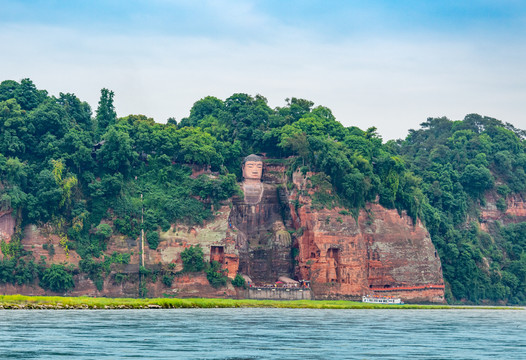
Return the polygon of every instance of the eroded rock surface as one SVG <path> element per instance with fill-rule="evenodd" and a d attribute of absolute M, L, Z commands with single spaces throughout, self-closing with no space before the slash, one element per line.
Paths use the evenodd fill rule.
<path fill-rule="evenodd" d="M 235 197 L 214 211 L 215 218 L 200 225 L 188 225 L 174 224 L 168 231 L 160 233 L 160 243 L 155 251 L 145 245 L 145 265 L 150 269 L 170 266 L 175 272 L 182 269 L 181 252 L 191 246 L 201 246 L 206 261 L 218 260 L 232 279 L 238 272 L 248 276 L 258 283 L 273 283 L 282 275 L 300 280 L 310 280 L 316 298 L 348 298 L 355 299 L 372 292 L 401 297 L 404 301 L 444 302 L 444 289 L 440 261 L 427 231 L 420 222 L 415 223 L 407 216 L 374 203 L 361 210 L 357 220 L 344 209 L 315 207 L 312 203 L 313 188 L 308 185 L 309 172 L 305 176 L 298 172 L 293 175 L 294 190 L 287 190 L 284 166 L 265 164 L 261 184 L 247 191 L 248 197 Z M 132 256 L 129 265 L 112 265 L 112 274 L 105 279 L 103 291 L 97 290 L 93 282 L 83 274 L 75 275 L 76 286 L 69 295 L 112 296 L 137 296 L 140 246 L 140 239 L 129 239 L 121 235 L 115 235 L 109 240 L 106 254 L 110 255 L 114 252 L 128 253 Z M 60 245 L 60 238 L 49 229 L 32 225 L 25 228 L 25 236 L 22 242 L 25 250 L 32 251 L 37 261 L 42 256 L 46 256 L 48 262 L 78 265 L 80 258 L 73 250 L 66 251 Z M 205 274 L 176 276 L 170 288 L 159 281 L 147 284 L 148 296 L 196 296 L 233 297 L 237 294 L 230 284 L 227 288 L 215 289 L 208 284 Z M 10 214 L 0 214 L 0 235 L 9 239 L 14 230 L 14 221 Z M 36 286 L 16 287 L 4 284 L 2 292 L 9 293 L 45 294 L 44 290 Z M 517 200 L 508 203 L 508 210 L 516 216 L 526 215 L 524 203 Z M 115 272 L 126 276 L 128 281 L 120 283 L 114 279 Z M 54 248 L 53 256 L 49 250 L 51 244 Z M 291 257 L 297 251 L 297 257 Z"/>
<path fill-rule="evenodd" d="M 526 199 L 520 194 L 511 194 L 506 197 L 505 204 L 505 209 L 499 209 L 497 206 L 497 202 L 499 197 L 494 191 L 486 193 L 485 198 L 485 204 L 481 209 L 480 218 L 481 224 L 481 228 L 486 231 L 489 231 L 489 226 L 496 221 L 498 221 L 505 225 L 511 223 L 526 222 Z"/>
<path fill-rule="evenodd" d="M 291 192 L 291 204 L 296 204 L 292 210 L 295 226 L 299 230 L 298 243 L 299 254 L 297 271 L 300 278 L 312 281 L 313 290 L 318 298 L 357 298 L 376 290 L 384 292 L 403 292 L 402 298 L 406 301 L 444 302 L 444 288 L 440 261 L 427 231 L 420 222 L 414 223 L 406 214 L 399 215 L 396 210 L 389 210 L 377 204 L 369 204 L 365 210 L 361 210 L 357 220 L 340 208 L 315 210 L 312 203 L 313 190 L 307 187 L 307 177 L 297 172 L 294 176 L 295 191 Z"/>
<path fill-rule="evenodd" d="M 5 212 L 0 212 L 0 240 L 8 241 L 14 233 L 15 227 L 15 220 L 12 215 L 12 211 L 3 211 Z"/>

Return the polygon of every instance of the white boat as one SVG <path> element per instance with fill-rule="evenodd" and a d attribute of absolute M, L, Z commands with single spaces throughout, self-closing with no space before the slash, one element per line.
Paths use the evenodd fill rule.
<path fill-rule="evenodd" d="M 392 304 L 403 305 L 404 303 L 400 298 L 390 297 L 384 296 L 366 295 L 362 297 L 362 302 L 366 303 L 383 304 L 388 304 L 388 305 Z"/>

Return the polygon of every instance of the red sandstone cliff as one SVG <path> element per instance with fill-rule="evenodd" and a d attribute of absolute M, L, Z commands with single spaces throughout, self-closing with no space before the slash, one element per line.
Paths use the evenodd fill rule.
<path fill-rule="evenodd" d="M 8 241 L 14 233 L 15 227 L 15 220 L 12 215 L 12 211 L 3 211 L 5 212 L 0 212 L 0 241 L 5 240 L 3 241 Z"/>
<path fill-rule="evenodd" d="M 504 225 L 511 223 L 526 222 L 526 200 L 522 194 L 511 194 L 506 197 L 506 208 L 501 210 L 497 206 L 498 195 L 494 191 L 486 193 L 485 198 L 485 204 L 481 209 L 480 216 L 481 228 L 488 233 L 490 224 L 496 221 L 500 221 Z"/>
<path fill-rule="evenodd" d="M 308 185 L 310 173 L 304 176 L 297 172 L 293 176 L 295 189 L 290 195 L 295 205 L 291 210 L 295 227 L 299 230 L 298 245 L 299 251 L 297 272 L 300 278 L 312 281 L 312 286 L 317 298 L 358 298 L 373 291 L 402 297 L 405 301 L 424 302 L 444 302 L 444 288 L 440 260 L 431 241 L 430 235 L 420 222 L 414 223 L 406 214 L 399 215 L 396 210 L 389 210 L 377 204 L 369 204 L 365 210 L 361 210 L 357 220 L 338 208 L 317 210 L 313 208 L 311 198 L 315 191 Z"/>
<path fill-rule="evenodd" d="M 254 211 L 268 212 L 277 206 L 276 202 L 289 202 L 291 212 L 284 215 L 283 223 L 291 231 L 295 229 L 295 244 L 299 251 L 295 268 L 289 275 L 298 279 L 311 281 L 316 298 L 356 298 L 372 292 L 398 296 L 406 301 L 423 302 L 444 302 L 444 290 L 440 261 L 431 242 L 429 234 L 420 222 L 414 224 L 410 218 L 376 204 L 370 204 L 360 212 L 357 220 L 341 209 L 321 209 L 312 207 L 313 188 L 307 188 L 308 177 L 296 172 L 293 177 L 295 188 L 286 195 L 286 191 L 279 192 L 278 198 L 270 201 L 268 206 L 256 206 Z M 243 255 L 237 243 L 239 229 L 229 220 L 232 204 L 226 204 L 216 211 L 216 218 L 199 226 L 178 225 L 160 234 L 160 244 L 156 250 L 145 248 L 145 261 L 148 268 L 168 266 L 173 263 L 176 271 L 182 269 L 180 254 L 188 246 L 199 245 L 203 248 L 206 260 L 217 260 L 227 269 L 229 277 L 233 278 L 239 269 L 240 260 L 246 261 L 260 253 L 258 249 L 265 234 L 273 231 L 278 235 L 288 233 L 285 229 L 275 229 L 267 223 L 245 229 L 245 234 L 256 234 L 253 254 Z M 138 286 L 139 240 L 117 235 L 110 239 L 106 253 L 121 252 L 131 253 L 130 265 L 112 265 L 112 275 L 106 278 L 103 291 L 98 291 L 91 280 L 82 274 L 75 276 L 76 287 L 70 295 L 113 296 L 138 296 Z M 25 250 L 33 252 L 36 260 L 45 255 L 48 263 L 66 263 L 78 265 L 80 258 L 73 249 L 67 252 L 59 245 L 60 239 L 50 229 L 27 226 L 22 244 Z M 201 273 L 195 277 L 186 275 L 175 278 L 171 287 L 166 287 L 159 281 L 147 284 L 148 296 L 161 296 L 168 293 L 175 296 L 232 297 L 236 294 L 231 286 L 217 290 L 211 287 Z M 280 165 L 266 165 L 264 180 L 266 184 L 285 185 L 285 168 Z M 271 262 L 264 262 L 272 271 L 276 266 L 286 269 L 285 262 L 290 260 L 290 248 L 280 247 L 277 251 L 273 248 Z M 44 290 L 37 286 L 16 287 L 5 285 L 0 288 L 0 293 L 45 294 Z M 0 236 L 9 237 L 13 235 L 14 221 L 10 214 L 0 214 Z M 128 282 L 116 283 L 113 276 L 116 272 L 128 277 Z M 258 220 L 276 222 L 275 216 L 263 215 Z M 52 257 L 48 248 L 51 244 L 55 250 Z"/>

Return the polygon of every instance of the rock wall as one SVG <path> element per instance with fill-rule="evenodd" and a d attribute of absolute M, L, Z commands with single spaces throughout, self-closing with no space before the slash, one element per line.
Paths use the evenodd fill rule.
<path fill-rule="evenodd" d="M 444 294 L 441 264 L 428 232 L 419 220 L 416 224 L 405 214 L 400 215 L 396 210 L 389 210 L 377 204 L 368 204 L 366 209 L 360 211 L 357 221 L 343 209 L 315 209 L 312 205 L 312 196 L 315 190 L 307 186 L 310 173 L 305 176 L 296 171 L 293 176 L 295 188 L 290 195 L 294 224 L 298 231 L 297 245 L 299 250 L 297 272 L 299 280 L 311 280 L 315 298 L 342 298 L 359 299 L 363 295 L 372 293 L 374 287 L 387 290 L 410 286 L 415 288 L 409 291 L 404 291 L 401 297 L 406 301 L 413 299 L 426 302 L 444 302 Z M 435 285 L 437 291 L 425 292 L 424 286 Z"/>
<path fill-rule="evenodd" d="M 285 167 L 279 164 L 265 164 L 261 202 L 249 205 L 242 197 L 235 197 L 218 209 L 214 209 L 215 218 L 200 225 L 174 224 L 168 231 L 160 233 L 160 243 L 156 250 L 150 249 L 145 241 L 144 253 L 146 268 L 159 269 L 170 266 L 175 271 L 182 270 L 181 252 L 191 246 L 202 246 L 206 261 L 216 260 L 220 262 L 230 278 L 234 278 L 238 272 L 249 276 L 257 283 L 273 283 L 281 275 L 311 282 L 313 296 L 318 299 L 327 298 L 341 298 L 358 299 L 373 292 L 399 296 L 406 302 L 444 302 L 444 289 L 440 262 L 428 233 L 420 222 L 415 223 L 407 216 L 374 203 L 361 210 L 356 220 L 343 209 L 320 209 L 312 205 L 313 188 L 308 185 L 309 172 L 305 177 L 298 172 L 293 174 L 294 189 L 287 190 Z M 114 252 L 131 254 L 130 265 L 112 265 L 112 274 L 105 279 L 103 291 L 98 291 L 92 281 L 82 274 L 75 275 L 76 287 L 68 295 L 113 296 L 137 296 L 140 255 L 140 239 L 129 239 L 121 235 L 113 235 L 108 244 L 106 254 L 110 256 Z M 160 280 L 146 284 L 149 296 L 169 296 L 231 297 L 240 296 L 230 284 L 227 288 L 215 289 L 210 286 L 204 274 L 176 276 L 171 287 L 164 286 Z M 50 228 L 31 225 L 25 228 L 24 249 L 32 252 L 37 261 L 44 255 L 49 262 L 78 265 L 81 257 L 73 250 L 67 251 L 60 246 L 60 239 Z M 0 293 L 19 293 L 35 295 L 50 294 L 39 287 L 2 285 Z M 9 213 L 0 214 L 0 235 L 9 238 L 13 234 L 15 222 Z M 517 216 L 525 209 L 524 204 L 517 201 L 507 207 Z M 128 280 L 122 283 L 116 282 L 114 274 L 125 276 Z M 293 249 L 297 249 L 298 255 L 292 259 Z"/>
<path fill-rule="evenodd" d="M 20 294 L 32 296 L 57 296 L 61 295 L 74 296 L 135 298 L 139 296 L 138 265 L 137 271 L 129 275 L 129 280 L 121 283 L 116 283 L 111 276 L 105 279 L 103 289 L 99 292 L 93 282 L 84 275 L 75 275 L 74 278 L 75 287 L 65 294 L 45 290 L 37 285 L 23 285 L 1 284 L 0 289 L 0 295 L 9 295 Z M 192 276 L 184 275 L 175 277 L 171 287 L 166 287 L 160 280 L 153 283 L 146 283 L 147 297 L 157 297 L 170 296 L 182 298 L 195 297 L 224 298 L 236 298 L 236 292 L 231 284 L 219 289 L 213 288 L 208 282 L 204 273 L 200 273 Z"/>
<path fill-rule="evenodd" d="M 216 210 L 217 215 L 214 219 L 199 226 L 175 225 L 167 231 L 160 234 L 161 242 L 156 250 L 151 249 L 145 244 L 145 264 L 148 269 L 159 269 L 172 263 L 176 265 L 174 271 L 182 270 L 181 252 L 190 246 L 202 246 L 206 262 L 214 259 L 213 249 L 222 249 L 221 259 L 217 258 L 228 271 L 228 275 L 233 278 L 236 274 L 238 258 L 235 243 L 228 228 L 228 218 L 230 209 L 228 205 Z M 93 282 L 84 274 L 74 274 L 75 288 L 66 294 L 76 296 L 137 297 L 139 290 L 140 239 L 130 239 L 120 235 L 115 235 L 109 240 L 105 254 L 109 256 L 114 252 L 131 254 L 130 265 L 115 264 L 111 265 L 111 274 L 105 278 L 102 290 L 98 290 Z M 25 227 L 22 245 L 25 251 L 31 252 L 37 263 L 43 256 L 48 264 L 52 263 L 78 266 L 81 258 L 75 250 L 62 248 L 60 239 L 50 225 L 41 226 L 29 225 Z M 204 272 L 191 275 L 180 275 L 175 277 L 171 287 L 165 286 L 160 279 L 154 282 L 145 282 L 148 297 L 161 297 L 165 294 L 170 296 L 187 297 L 235 297 L 236 293 L 232 285 L 219 289 L 211 288 Z M 0 284 L 0 294 L 51 295 L 61 295 L 43 289 L 36 284 L 32 285 L 16 286 L 9 284 Z M 2 235 L 8 242 L 14 233 L 15 222 L 9 213 L 1 214 Z M 123 282 L 116 282 L 115 277 L 118 273 L 127 279 Z M 102 257 L 97 261 L 103 261 Z"/>
<path fill-rule="evenodd" d="M 497 206 L 497 200 L 499 197 L 497 193 L 493 191 L 491 191 L 485 194 L 485 205 L 481 208 L 480 217 L 481 228 L 488 233 L 490 225 L 496 221 L 500 221 L 504 225 L 511 223 L 526 222 L 526 197 L 522 194 L 511 194 L 506 197 L 506 209 L 502 212 Z"/>
<path fill-rule="evenodd" d="M 9 241 L 15 230 L 15 220 L 12 215 L 12 211 L 3 211 L 5 212 L 0 212 L 0 240 Z"/>
<path fill-rule="evenodd" d="M 223 268 L 228 269 L 228 276 L 232 278 L 236 275 L 238 267 L 238 252 L 236 248 L 232 233 L 228 223 L 228 219 L 230 212 L 230 207 L 227 205 L 215 210 L 216 217 L 213 220 L 204 222 L 202 225 L 187 225 L 181 224 L 173 225 L 168 231 L 160 233 L 160 243 L 156 250 L 149 249 L 147 245 L 145 247 L 145 260 L 147 264 L 167 264 L 174 263 L 176 272 L 182 270 L 183 266 L 180 255 L 182 251 L 191 246 L 200 246 L 203 250 L 205 261 L 209 261 L 216 260 L 223 264 Z"/>
<path fill-rule="evenodd" d="M 47 225 L 40 227 L 33 225 L 27 225 L 24 229 L 24 236 L 22 240 L 22 245 L 25 251 L 32 252 L 33 256 L 37 262 L 44 256 L 47 263 L 59 263 L 71 264 L 77 266 L 81 258 L 74 250 L 67 250 L 60 245 L 60 237 L 53 233 L 52 229 Z"/>

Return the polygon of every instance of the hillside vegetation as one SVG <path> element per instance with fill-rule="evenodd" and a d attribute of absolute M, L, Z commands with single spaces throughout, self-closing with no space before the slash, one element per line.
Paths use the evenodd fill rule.
<path fill-rule="evenodd" d="M 3 259 L 0 263 L 0 283 L 21 284 L 39 282 L 42 287 L 66 290 L 73 285 L 67 275 L 81 271 L 97 278 L 104 276 L 101 269 L 113 262 L 126 262 L 126 256 L 105 254 L 107 241 L 114 233 L 137 239 L 141 229 L 141 210 L 144 204 L 144 228 L 151 247 L 155 249 L 159 231 L 168 229 L 172 223 L 200 223 L 212 217 L 215 206 L 237 193 L 242 157 L 252 153 L 265 153 L 269 158 L 288 159 L 290 173 L 297 169 L 325 174 L 317 180 L 330 184 L 335 190 L 329 199 L 321 195 L 319 201 L 326 206 L 337 204 L 355 214 L 369 201 L 378 201 L 385 207 L 406 211 L 415 220 L 420 219 L 428 229 L 442 261 L 448 301 L 466 300 L 475 303 L 485 300 L 526 303 L 526 223 L 495 224 L 489 233 L 481 230 L 479 224 L 480 207 L 485 204 L 485 194 L 496 193 L 498 209 L 505 210 L 507 197 L 526 192 L 526 153 L 525 132 L 494 119 L 472 114 L 459 122 L 444 118 L 428 119 L 419 130 L 411 130 L 405 140 L 383 142 L 375 128 L 364 130 L 339 123 L 328 108 L 297 98 L 287 99 L 287 106 L 272 109 L 261 95 L 235 94 L 223 101 L 214 97 L 205 97 L 194 104 L 188 118 L 161 124 L 141 114 L 118 118 L 113 105 L 113 92 L 103 88 L 96 112 L 73 94 L 48 95 L 46 91 L 37 89 L 30 79 L 17 82 L 8 80 L 0 83 L 0 211 L 12 211 L 17 220 L 17 232 L 9 244 L 2 242 Z M 62 239 L 61 246 L 75 250 L 84 258 L 79 269 L 46 265 L 46 259 L 34 259 L 31 253 L 23 250 L 20 243 L 24 226 L 30 224 L 49 224 Z M 216 177 L 191 177 L 191 167 L 206 168 L 217 173 Z"/>

